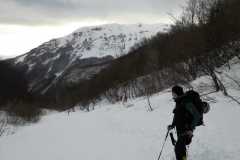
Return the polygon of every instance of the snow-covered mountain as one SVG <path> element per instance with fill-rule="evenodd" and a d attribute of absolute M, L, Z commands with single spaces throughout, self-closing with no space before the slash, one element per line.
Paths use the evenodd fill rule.
<path fill-rule="evenodd" d="M 113 59 L 128 53 L 131 48 L 138 43 L 157 34 L 159 32 L 165 32 L 169 27 L 168 25 L 158 24 L 151 25 L 139 24 L 130 25 L 110 24 L 105 25 L 81 28 L 66 36 L 51 40 L 45 43 L 25 54 L 14 59 L 14 63 L 19 66 L 25 66 L 31 84 L 30 89 L 33 90 L 40 91 L 44 93 L 55 84 L 59 81 L 62 83 L 77 82 L 88 79 L 92 75 L 97 73 L 106 66 Z"/>

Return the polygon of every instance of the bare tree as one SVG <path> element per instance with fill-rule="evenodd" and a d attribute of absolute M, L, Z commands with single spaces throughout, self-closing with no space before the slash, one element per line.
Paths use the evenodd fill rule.
<path fill-rule="evenodd" d="M 216 5 L 219 0 L 188 0 L 186 4 L 187 5 L 183 7 L 183 11 L 181 19 L 182 23 L 188 25 L 205 24 L 207 23 L 209 15 L 210 15 L 210 11 L 213 6 Z"/>

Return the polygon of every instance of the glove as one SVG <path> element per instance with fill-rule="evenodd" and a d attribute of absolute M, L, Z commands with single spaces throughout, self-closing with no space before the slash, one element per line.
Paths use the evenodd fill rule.
<path fill-rule="evenodd" d="M 186 144 L 184 145 L 189 145 L 191 143 L 193 135 L 193 131 L 189 130 L 185 132 L 181 135 L 181 139 L 182 138 L 184 143 Z"/>
<path fill-rule="evenodd" d="M 175 127 L 172 125 L 168 125 L 167 128 L 169 131 L 173 129 Z"/>
<path fill-rule="evenodd" d="M 184 135 L 189 137 L 193 137 L 193 131 L 189 130 L 185 132 Z"/>

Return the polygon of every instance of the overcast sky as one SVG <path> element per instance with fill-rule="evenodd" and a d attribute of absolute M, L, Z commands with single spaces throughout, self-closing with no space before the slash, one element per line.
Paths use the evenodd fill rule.
<path fill-rule="evenodd" d="M 80 27 L 85 26 L 109 23 L 171 23 L 168 13 L 171 13 L 175 15 L 179 14 L 181 10 L 181 6 L 183 6 L 186 0 L 0 0 L 0 57 L 11 57 L 17 55 L 22 54 L 48 40 L 65 35 Z"/>

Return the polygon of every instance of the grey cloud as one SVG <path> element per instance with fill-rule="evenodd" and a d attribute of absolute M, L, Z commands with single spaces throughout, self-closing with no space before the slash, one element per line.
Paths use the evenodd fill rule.
<path fill-rule="evenodd" d="M 69 21 L 79 21 L 87 19 L 99 19 L 113 21 L 121 21 L 127 23 L 131 23 L 135 20 L 144 22 L 150 19 L 165 19 L 167 15 L 167 12 L 175 13 L 179 12 L 179 6 L 183 4 L 187 0 L 7 0 L 0 0 L 0 24 L 16 24 L 35 25 L 39 25 L 59 23 L 63 23 Z"/>

